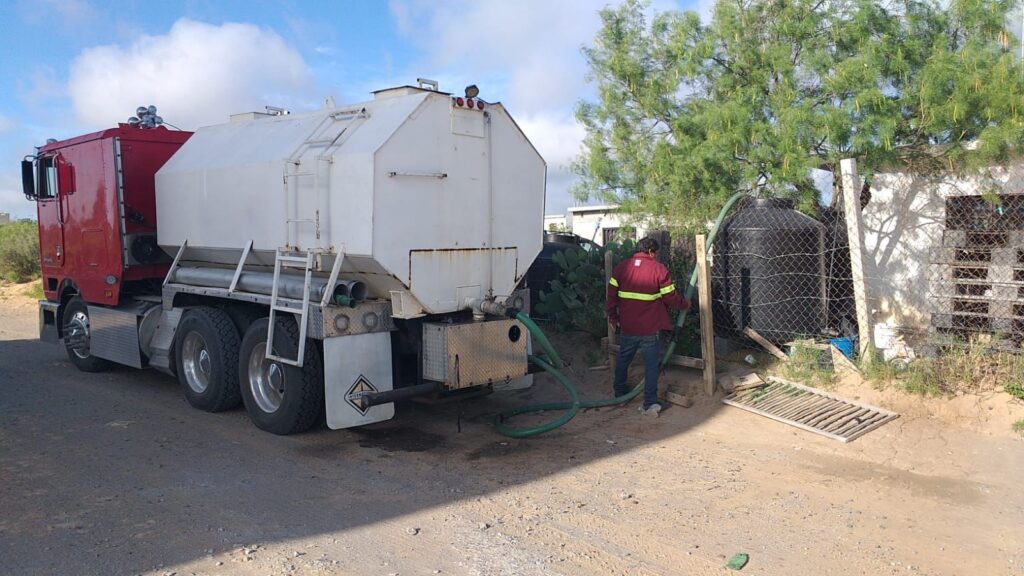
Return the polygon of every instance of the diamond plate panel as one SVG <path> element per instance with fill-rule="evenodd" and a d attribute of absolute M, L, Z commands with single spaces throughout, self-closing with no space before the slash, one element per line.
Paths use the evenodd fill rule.
<path fill-rule="evenodd" d="M 138 316 L 134 311 L 92 306 L 88 306 L 90 329 L 90 351 L 94 356 L 137 368 L 142 368 L 141 352 L 139 346 L 138 323 Z"/>
<path fill-rule="evenodd" d="M 449 388 L 461 388 L 509 380 L 525 375 L 528 371 L 527 357 L 528 335 L 526 330 L 517 320 L 496 320 L 459 324 L 424 323 L 423 344 L 424 379 L 442 382 Z"/>

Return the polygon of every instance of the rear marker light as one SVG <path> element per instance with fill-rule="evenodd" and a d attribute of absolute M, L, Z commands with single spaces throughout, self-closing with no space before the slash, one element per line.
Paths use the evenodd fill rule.
<path fill-rule="evenodd" d="M 485 106 L 484 102 L 478 100 L 476 104 L 478 109 L 481 110 L 483 110 Z"/>
<path fill-rule="evenodd" d="M 458 96 L 455 100 L 456 105 L 461 107 L 464 105 L 464 101 L 463 98 L 459 97 Z"/>
<path fill-rule="evenodd" d="M 472 108 L 474 107 L 474 103 L 473 99 L 467 99 L 466 102 L 467 107 Z"/>

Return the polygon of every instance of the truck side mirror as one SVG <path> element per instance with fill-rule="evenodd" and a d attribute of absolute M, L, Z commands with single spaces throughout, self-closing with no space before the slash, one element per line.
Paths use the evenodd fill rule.
<path fill-rule="evenodd" d="M 23 192 L 26 197 L 31 200 L 36 200 L 36 195 L 34 179 L 34 168 L 33 161 L 29 160 L 22 160 L 22 174 Z"/>

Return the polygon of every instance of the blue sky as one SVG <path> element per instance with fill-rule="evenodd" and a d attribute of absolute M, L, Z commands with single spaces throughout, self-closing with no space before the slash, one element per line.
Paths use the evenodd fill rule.
<path fill-rule="evenodd" d="M 597 12 L 608 0 L 419 0 L 306 2 L 295 0 L 207 1 L 6 0 L 0 3 L 0 112 L 0 209 L 17 217 L 34 217 L 35 207 L 20 195 L 19 160 L 48 138 L 60 139 L 107 127 L 126 120 L 138 105 L 156 104 L 165 120 L 184 129 L 225 121 L 229 114 L 276 105 L 298 111 L 316 108 L 330 95 L 338 104 L 366 100 L 371 90 L 412 82 L 418 77 L 438 79 L 443 90 L 457 91 L 471 82 L 480 86 L 484 99 L 503 101 L 549 163 L 547 213 L 563 212 L 572 203 L 568 190 L 573 180 L 566 167 L 578 151 L 583 131 L 572 119 L 572 106 L 580 99 L 593 97 L 580 47 L 591 42 L 598 26 Z M 657 10 L 680 8 L 706 11 L 710 0 L 662 0 L 654 3 Z"/>

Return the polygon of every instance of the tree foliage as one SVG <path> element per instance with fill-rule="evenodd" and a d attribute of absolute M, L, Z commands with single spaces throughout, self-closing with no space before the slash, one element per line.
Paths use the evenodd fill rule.
<path fill-rule="evenodd" d="M 587 129 L 583 153 L 574 166 L 580 178 L 576 196 L 620 203 L 628 210 L 661 216 L 679 226 L 703 221 L 737 190 L 796 198 L 807 209 L 818 199 L 811 170 L 821 169 L 837 173 L 841 158 L 858 157 L 864 172 L 897 169 L 926 174 L 965 171 L 1005 160 L 1024 146 L 1024 68 L 1014 54 L 1017 41 L 1005 26 L 1015 2 L 1006 0 L 891 1 L 847 0 L 719 0 L 708 24 L 692 12 L 664 12 L 648 18 L 646 5 L 638 0 L 626 0 L 622 5 L 600 11 L 603 24 L 592 46 L 584 49 L 598 101 L 578 103 L 577 118 Z"/>

